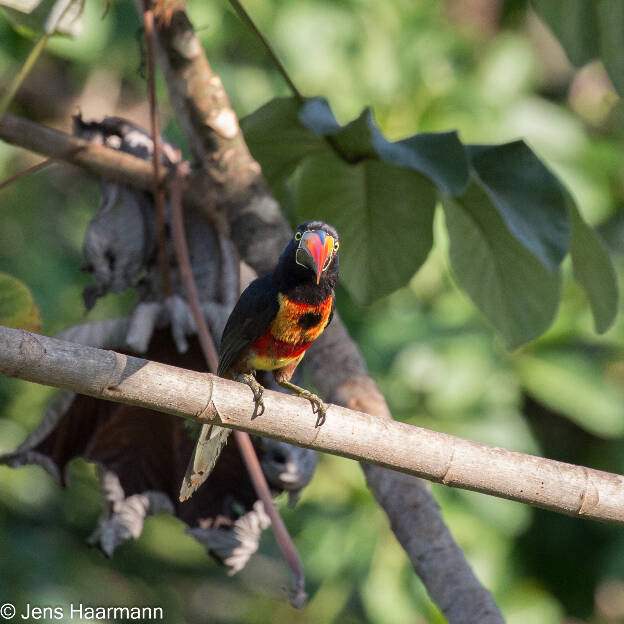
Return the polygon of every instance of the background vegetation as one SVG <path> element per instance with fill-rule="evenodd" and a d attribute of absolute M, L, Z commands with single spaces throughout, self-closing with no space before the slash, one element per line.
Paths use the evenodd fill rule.
<path fill-rule="evenodd" d="M 551 34 L 523 2 L 347 0 L 339 3 L 320 0 L 259 0 L 248 7 L 305 95 L 326 94 L 340 123 L 346 123 L 371 104 L 380 127 L 392 141 L 417 132 L 457 129 L 465 143 L 499 143 L 523 137 L 572 192 L 584 217 L 604 235 L 621 281 L 624 274 L 622 202 L 624 198 L 624 110 L 598 62 L 574 71 Z M 40 468 L 0 469 L 0 601 L 43 606 L 61 604 L 162 605 L 170 622 L 443 622 L 429 601 L 366 488 L 360 468 L 348 460 L 323 456 L 316 476 L 295 509 L 283 512 L 306 566 L 311 602 L 302 615 L 289 608 L 279 588 L 288 581 L 270 534 L 265 534 L 260 551 L 241 575 L 229 580 L 172 517 L 150 518 L 141 539 L 121 547 L 111 561 L 84 546 L 101 508 L 94 466 L 74 462 L 68 490 L 61 490 Z M 596 336 L 585 295 L 570 278 L 569 260 L 564 261 L 564 297 L 554 324 L 540 339 L 512 353 L 454 282 L 448 266 L 448 241 L 437 210 L 434 251 L 408 286 L 368 307 L 358 305 L 344 288 L 339 291 L 339 308 L 397 419 L 496 445 L 621 473 L 624 468 L 624 323 L 621 316 L 605 335 Z M 624 534 L 620 529 L 572 519 L 485 496 L 433 486 L 447 523 L 480 577 L 512 623 L 617 622 L 624 621 Z M 60 166 L 18 181 L 0 194 L 0 269 L 25 281 L 41 310 L 43 333 L 50 334 L 75 323 L 120 315 L 132 305 L 132 296 L 108 296 L 87 316 L 82 303 L 81 244 L 85 228 L 98 203 L 98 185 L 75 170 Z M 87 118 L 118 114 L 148 127 L 138 21 L 132 3 L 114 2 L 104 20 L 100 4 L 87 1 L 84 32 L 77 40 L 54 39 L 17 96 L 14 111 L 65 130 L 78 106 Z M 189 2 L 189 13 L 240 117 L 287 90 L 250 33 L 221 2 Z M 52 390 L 0 378 L 0 452 L 15 447 L 37 422 Z M 0 18 L 0 79 L 5 85 L 18 69 L 33 43 Z M 1 179 L 38 159 L 0 142 Z M 159 92 L 166 137 L 180 145 L 184 144 L 160 82 Z"/>

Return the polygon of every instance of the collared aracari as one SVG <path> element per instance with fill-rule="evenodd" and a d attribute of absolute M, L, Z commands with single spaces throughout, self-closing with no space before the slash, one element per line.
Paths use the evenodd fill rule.
<path fill-rule="evenodd" d="M 282 253 L 274 270 L 252 282 L 243 292 L 229 317 L 221 339 L 218 375 L 244 383 L 251 388 L 257 412 L 263 412 L 263 388 L 254 377 L 255 370 L 270 371 L 279 385 L 309 400 L 317 417 L 316 427 L 322 425 L 325 419 L 326 407 L 319 397 L 289 382 L 293 373 L 309 347 L 331 321 L 334 309 L 334 289 L 338 279 L 338 260 L 339 236 L 333 227 L 321 221 L 309 221 L 300 225 Z M 181 487 L 180 500 L 184 501 L 194 493 L 210 474 L 230 433 L 230 429 L 208 424 L 203 426 Z"/>

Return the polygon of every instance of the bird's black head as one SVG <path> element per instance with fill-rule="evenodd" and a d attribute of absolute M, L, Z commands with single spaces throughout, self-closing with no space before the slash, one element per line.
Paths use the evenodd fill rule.
<path fill-rule="evenodd" d="M 333 290 L 338 278 L 338 252 L 340 243 L 338 234 L 334 227 L 321 221 L 308 221 L 299 225 L 291 239 L 281 255 L 276 272 L 280 285 L 287 289 L 294 286 L 308 284 L 318 287 L 322 290 Z"/>

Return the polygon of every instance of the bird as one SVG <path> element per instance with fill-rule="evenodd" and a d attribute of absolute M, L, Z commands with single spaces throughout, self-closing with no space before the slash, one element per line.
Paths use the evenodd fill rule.
<path fill-rule="evenodd" d="M 338 279 L 340 241 L 336 228 L 322 221 L 312 220 L 300 224 L 284 249 L 274 269 L 251 282 L 241 295 L 226 323 L 221 340 L 217 375 L 244 383 L 251 388 L 255 405 L 254 417 L 264 413 L 263 387 L 255 378 L 256 371 L 272 371 L 276 383 L 311 402 L 313 413 L 317 414 L 316 427 L 321 426 L 325 421 L 327 408 L 318 396 L 290 381 L 297 366 L 310 346 L 331 322 L 335 307 L 335 289 Z M 229 429 L 206 423 L 202 427 L 182 484 L 179 498 L 181 502 L 190 498 L 211 473 L 230 433 Z"/>

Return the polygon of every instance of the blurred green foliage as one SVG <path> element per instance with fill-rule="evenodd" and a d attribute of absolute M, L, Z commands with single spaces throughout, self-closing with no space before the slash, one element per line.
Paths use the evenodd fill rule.
<path fill-rule="evenodd" d="M 35 304 L 32 295 L 26 286 L 21 282 L 15 278 L 5 273 L 0 273 L 0 324 L 5 326 L 23 329 L 30 331 L 38 331 L 40 327 L 40 318 L 38 309 Z"/>
<path fill-rule="evenodd" d="M 533 0 L 532 4 L 553 30 L 564 47 L 569 58 L 575 65 L 580 66 L 596 58 L 601 58 L 615 87 L 621 95 L 624 94 L 624 4 L 616 0 L 602 0 L 598 3 L 591 0 Z"/>
<path fill-rule="evenodd" d="M 356 117 L 365 105 L 372 105 L 379 127 L 392 141 L 417 132 L 457 130 L 465 143 L 501 143 L 522 137 L 570 189 L 585 219 L 600 229 L 610 246 L 621 287 L 624 279 L 622 202 L 624 198 L 624 108 L 606 87 L 603 70 L 594 64 L 575 74 L 524 1 L 494 2 L 477 16 L 468 1 L 345 0 L 339 3 L 322 0 L 259 0 L 248 8 L 279 54 L 298 86 L 307 95 L 325 95 L 341 123 Z M 266 533 L 259 552 L 240 576 L 228 579 L 176 520 L 165 516 L 148 519 L 142 538 L 119 549 L 111 561 L 84 545 L 101 509 L 94 468 L 78 461 L 72 465 L 68 490 L 61 490 L 40 468 L 0 469 L 0 602 L 40 605 L 69 604 L 162 605 L 168 622 L 442 622 L 393 537 L 385 517 L 371 499 L 359 467 L 350 460 L 323 456 L 317 475 L 295 510 L 284 509 L 284 516 L 305 563 L 311 600 L 303 614 L 292 611 L 281 588 L 289 582 L 271 535 Z M 449 270 L 447 238 L 439 209 L 434 220 L 435 245 L 426 263 L 406 287 L 368 307 L 360 307 L 342 287 L 338 306 L 397 419 L 488 443 L 623 473 L 624 322 L 621 314 L 606 335 L 595 335 L 590 308 L 580 287 L 571 280 L 570 260 L 564 262 L 563 301 L 553 325 L 541 338 L 509 354 L 469 300 L 456 288 Z M 624 621 L 624 535 L 620 529 L 577 520 L 472 493 L 433 486 L 447 523 L 482 581 L 493 593 L 510 623 L 554 624 L 576 618 L 596 624 Z M 98 201 L 97 184 L 73 169 L 57 166 L 11 185 L 0 194 L 0 269 L 22 280 L 32 291 L 46 335 L 83 320 L 118 316 L 132 306 L 132 294 L 105 298 L 86 316 L 80 293 L 87 280 L 80 272 L 82 235 Z M 146 108 L 136 14 L 131 2 L 114 2 L 103 20 L 101 3 L 86 2 L 83 35 L 74 41 L 54 40 L 16 97 L 12 110 L 34 119 L 67 128 L 76 105 L 92 116 L 121 113 L 142 121 Z M 209 57 L 241 117 L 287 90 L 252 36 L 222 3 L 191 0 L 188 8 Z M 15 447 L 38 420 L 53 390 L 0 378 L 0 452 Z M 0 19 L 0 72 L 3 85 L 17 72 L 31 45 Z M 36 160 L 33 156 L 0 143 L 0 176 L 5 177 Z M 163 80 L 157 85 L 169 139 L 183 145 L 181 133 L 167 106 Z"/>

